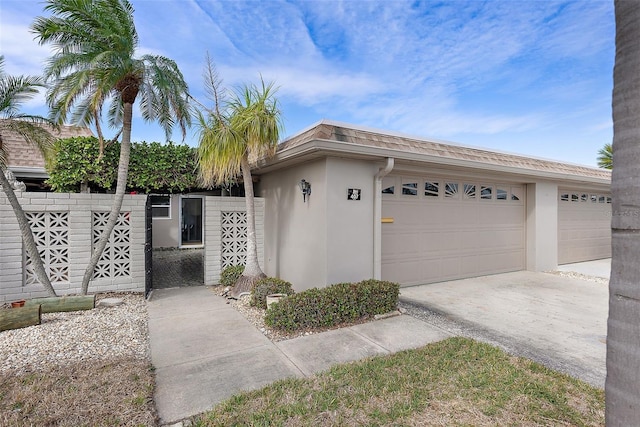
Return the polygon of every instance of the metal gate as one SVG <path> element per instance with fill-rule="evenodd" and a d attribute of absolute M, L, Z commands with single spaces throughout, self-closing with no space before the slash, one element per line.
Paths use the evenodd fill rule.
<path fill-rule="evenodd" d="M 144 251 L 145 255 L 145 297 L 147 297 L 153 286 L 152 273 L 153 262 L 152 229 L 152 209 L 151 198 L 147 195 L 145 214 L 145 247 Z"/>

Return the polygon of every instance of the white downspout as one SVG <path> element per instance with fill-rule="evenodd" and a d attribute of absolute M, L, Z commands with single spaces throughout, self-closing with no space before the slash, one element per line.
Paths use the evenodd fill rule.
<path fill-rule="evenodd" d="M 374 221 L 373 240 L 374 250 L 373 257 L 374 265 L 373 278 L 379 280 L 381 279 L 381 247 L 382 207 L 382 179 L 391 172 L 394 166 L 394 158 L 388 157 L 387 160 L 386 166 L 378 171 L 374 177 Z"/>

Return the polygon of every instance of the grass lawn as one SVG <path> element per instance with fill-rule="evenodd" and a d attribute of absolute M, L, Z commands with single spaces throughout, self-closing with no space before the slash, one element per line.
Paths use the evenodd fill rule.
<path fill-rule="evenodd" d="M 220 404 L 212 411 L 201 415 L 193 420 L 195 426 L 229 426 L 233 425 L 254 426 L 348 426 L 501 425 L 526 426 L 540 425 L 585 426 L 604 425 L 604 391 L 563 374 L 552 371 L 532 361 L 511 356 L 494 347 L 464 338 L 454 337 L 422 348 L 337 366 L 328 371 L 309 378 L 283 380 L 256 391 L 239 394 Z"/>
<path fill-rule="evenodd" d="M 149 363 L 141 360 L 122 359 L 109 362 L 86 362 L 29 373 L 4 373 L 0 375 L 0 426 L 24 427 L 31 426 L 81 427 L 110 426 L 156 426 L 156 416 L 153 401 L 153 375 Z"/>

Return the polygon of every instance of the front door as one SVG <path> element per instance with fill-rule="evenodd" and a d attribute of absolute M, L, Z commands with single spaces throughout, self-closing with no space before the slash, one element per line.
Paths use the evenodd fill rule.
<path fill-rule="evenodd" d="M 203 197 L 183 197 L 181 200 L 181 246 L 203 246 Z"/>

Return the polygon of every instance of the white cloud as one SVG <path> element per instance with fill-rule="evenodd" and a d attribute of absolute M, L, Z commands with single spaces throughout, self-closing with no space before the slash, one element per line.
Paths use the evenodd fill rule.
<path fill-rule="evenodd" d="M 259 81 L 260 72 L 266 81 L 275 80 L 280 87 L 279 96 L 300 129 L 323 117 L 375 127 L 445 138 L 466 137 L 486 141 L 489 136 L 512 135 L 535 141 L 534 135 L 545 132 L 547 140 L 588 132 L 605 134 L 610 125 L 611 66 L 613 61 L 613 6 L 607 2 L 564 2 L 551 0 L 527 2 L 500 1 L 486 2 L 467 1 L 431 2 L 385 1 L 296 1 L 132 0 L 140 41 L 140 53 L 162 54 L 177 62 L 196 97 L 203 98 L 202 72 L 208 50 L 227 86 Z M 35 16 L 42 13 L 42 4 L 34 1 L 4 0 L 0 23 L 0 46 L 11 72 L 38 73 L 49 51 L 37 46 L 27 28 Z"/>
<path fill-rule="evenodd" d="M 3 12 L 0 19 L 0 46 L 1 52 L 5 57 L 6 66 L 5 71 L 10 74 L 15 75 L 40 75 L 46 60 L 52 53 L 48 47 L 38 45 L 29 29 L 30 22 L 24 20 L 24 17 L 15 16 L 9 13 Z"/>

